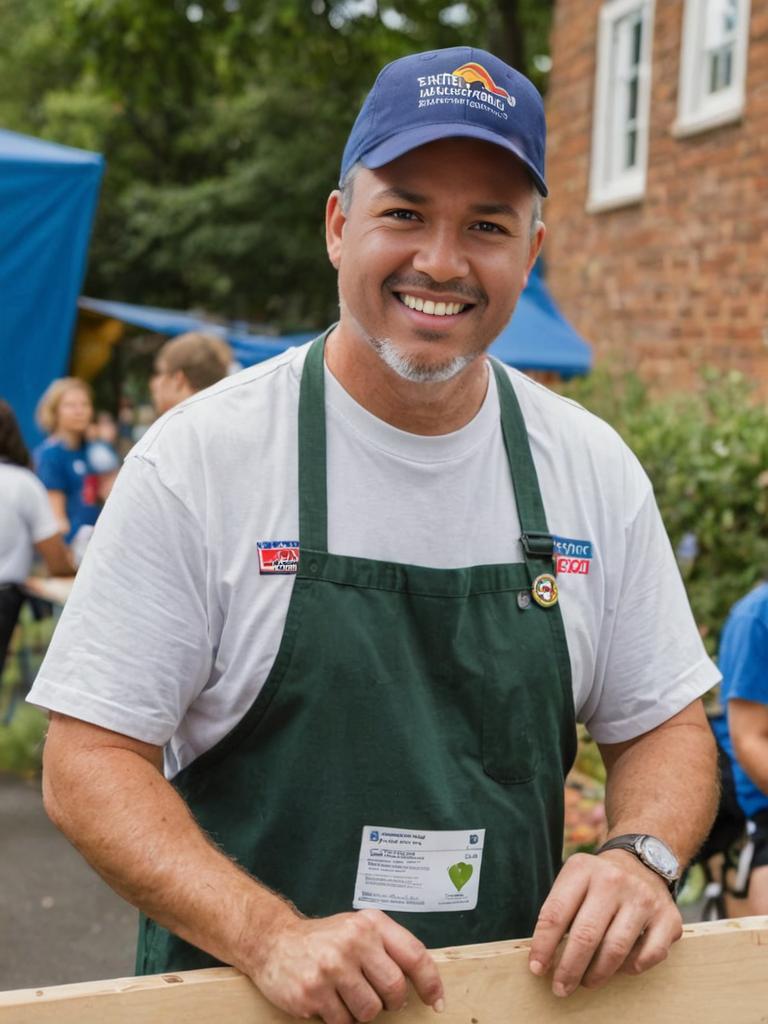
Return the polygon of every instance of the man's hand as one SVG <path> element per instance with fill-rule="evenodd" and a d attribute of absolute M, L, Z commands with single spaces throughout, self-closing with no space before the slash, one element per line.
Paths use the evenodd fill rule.
<path fill-rule="evenodd" d="M 436 966 L 422 942 L 380 910 L 363 910 L 320 919 L 283 918 L 258 942 L 258 966 L 248 971 L 255 984 L 272 1003 L 298 1018 L 320 1017 L 327 1024 L 349 1024 L 372 1021 L 382 1009 L 399 1010 L 404 1006 L 407 994 L 407 980 L 411 981 L 420 999 L 440 1013 L 444 1007 L 442 983 Z"/>
<path fill-rule="evenodd" d="M 567 860 L 541 910 L 532 941 L 529 965 L 534 974 L 543 975 L 552 967 L 558 943 L 569 933 L 553 975 L 552 991 L 558 996 L 569 996 L 580 984 L 588 988 L 598 988 L 617 972 L 638 974 L 665 960 L 672 943 L 682 937 L 682 920 L 665 882 L 628 851 L 614 850 L 599 855 L 577 854 Z"/>

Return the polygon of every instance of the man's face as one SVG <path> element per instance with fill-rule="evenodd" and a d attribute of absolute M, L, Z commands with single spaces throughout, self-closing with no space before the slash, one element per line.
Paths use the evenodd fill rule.
<path fill-rule="evenodd" d="M 339 274 L 342 335 L 361 338 L 373 346 L 391 368 L 412 381 L 448 379 L 488 347 L 508 322 L 543 239 L 543 226 L 531 237 L 532 194 L 530 180 L 515 157 L 494 145 L 467 139 L 446 139 L 418 148 L 377 170 L 360 169 L 355 177 L 351 204 L 344 215 L 336 192 L 329 201 L 327 216 L 328 253 Z"/>

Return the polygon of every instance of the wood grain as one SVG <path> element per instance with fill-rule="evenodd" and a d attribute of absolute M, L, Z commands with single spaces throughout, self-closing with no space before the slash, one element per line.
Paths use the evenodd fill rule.
<path fill-rule="evenodd" d="M 768 1024 L 768 916 L 688 926 L 665 963 L 639 977 L 619 976 L 599 991 L 580 990 L 565 1001 L 552 996 L 547 980 L 533 977 L 527 969 L 528 939 L 434 951 L 446 986 L 446 1009 L 438 1024 L 689 1024 Z M 284 1024 L 292 1019 L 269 1004 L 245 977 L 229 967 L 206 970 L 0 993 L 0 1024 L 277 1024 Z M 437 1024 L 433 1012 L 413 997 L 406 1010 L 377 1018 L 383 1024 L 428 1024 Z"/>

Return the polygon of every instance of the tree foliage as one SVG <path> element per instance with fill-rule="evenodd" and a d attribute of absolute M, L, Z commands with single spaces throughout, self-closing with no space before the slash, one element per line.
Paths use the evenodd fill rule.
<path fill-rule="evenodd" d="M 567 387 L 568 393 L 616 427 L 640 459 L 653 484 L 662 517 L 679 561 L 694 614 L 711 653 L 715 654 L 720 632 L 730 607 L 768 573 L 768 414 L 763 403 L 755 402 L 749 382 L 737 372 L 704 371 L 701 388 L 694 394 L 661 398 L 654 395 L 633 375 L 616 376 L 607 368 Z"/>
<path fill-rule="evenodd" d="M 422 49 L 461 44 L 486 46 L 524 66 L 543 84 L 532 58 L 545 51 L 551 0 L 468 0 L 464 4 L 433 0 L 394 4 L 370 0 L 59 0 L 0 0 L 0 117 L 5 127 L 105 153 L 108 165 L 93 239 L 86 290 L 92 295 L 179 308 L 200 308 L 232 318 L 287 327 L 321 326 L 335 315 L 335 281 L 324 251 L 323 212 L 326 196 L 336 183 L 341 152 L 354 116 L 379 67 L 393 58 Z"/>

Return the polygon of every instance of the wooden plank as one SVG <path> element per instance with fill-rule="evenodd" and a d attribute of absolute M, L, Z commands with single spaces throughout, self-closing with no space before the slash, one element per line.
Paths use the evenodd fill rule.
<path fill-rule="evenodd" d="M 665 963 L 640 977 L 619 976 L 600 991 L 580 990 L 565 1001 L 552 996 L 546 979 L 536 979 L 527 969 L 528 939 L 434 951 L 446 986 L 446 1009 L 438 1024 L 612 1024 L 766 1024 L 768 1020 L 768 916 L 688 926 Z M 0 1024 L 219 1024 L 285 1024 L 292 1019 L 266 1002 L 246 978 L 230 967 L 191 972 L 0 993 Z M 406 1010 L 396 1015 L 397 1024 L 437 1024 L 436 1016 L 413 996 Z M 380 1022 L 395 1024 L 393 1014 L 382 1014 Z"/>

